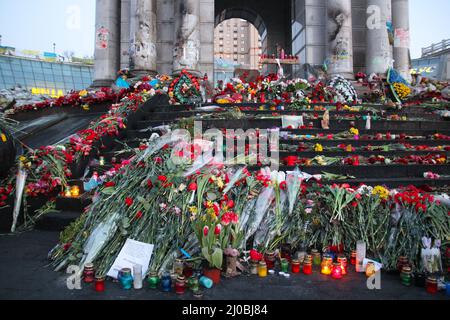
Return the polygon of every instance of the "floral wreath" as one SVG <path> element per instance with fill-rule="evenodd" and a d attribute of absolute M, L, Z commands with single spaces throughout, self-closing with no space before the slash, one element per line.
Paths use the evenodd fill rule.
<path fill-rule="evenodd" d="M 200 86 L 197 78 L 185 70 L 183 69 L 179 77 L 175 78 L 171 84 L 170 84 L 168 92 L 170 97 L 172 97 L 178 102 L 182 104 L 189 103 L 193 97 L 200 97 Z M 188 92 L 182 92 L 182 87 L 184 83 L 189 86 Z"/>

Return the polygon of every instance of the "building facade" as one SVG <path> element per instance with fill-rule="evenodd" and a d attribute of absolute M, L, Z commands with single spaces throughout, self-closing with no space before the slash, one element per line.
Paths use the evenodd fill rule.
<path fill-rule="evenodd" d="M 244 19 L 255 26 L 261 38 L 263 53 L 274 54 L 278 45 L 284 48 L 287 54 L 299 55 L 301 64 L 284 74 L 307 76 L 308 68 L 326 65 L 329 74 L 341 74 L 350 79 L 358 71 L 384 73 L 391 64 L 405 76 L 409 77 L 409 0 L 281 0 L 277 1 L 243 0 L 96 0 L 96 32 L 94 85 L 108 85 L 115 79 L 118 68 L 129 68 L 137 73 L 161 73 L 176 74 L 185 69 L 199 75 L 207 74 L 213 79 L 215 41 L 214 28 L 225 20 L 235 18 Z"/>
<path fill-rule="evenodd" d="M 246 20 L 233 18 L 220 23 L 214 30 L 214 56 L 223 59 L 230 60 L 244 69 L 259 70 L 259 57 L 262 52 L 262 46 L 259 34 L 255 27 Z"/>
<path fill-rule="evenodd" d="M 86 65 L 75 63 L 69 63 L 53 62 L 42 60 L 9 55 L 0 55 L 0 89 L 11 89 L 18 85 L 28 90 L 37 95 L 61 96 L 72 90 L 81 90 L 87 88 L 92 84 L 94 69 L 93 65 Z"/>

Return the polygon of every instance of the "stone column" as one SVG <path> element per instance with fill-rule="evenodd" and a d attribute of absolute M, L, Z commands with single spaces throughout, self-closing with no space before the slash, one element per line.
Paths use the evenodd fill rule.
<path fill-rule="evenodd" d="M 403 77 L 409 81 L 411 80 L 410 70 L 409 55 L 410 40 L 409 17 L 409 0 L 392 0 L 392 10 L 394 34 L 394 66 L 399 72 Z"/>
<path fill-rule="evenodd" d="M 121 0 L 121 34 L 120 38 L 121 42 L 120 51 L 120 69 L 130 68 L 130 9 L 131 5 L 130 0 Z"/>
<path fill-rule="evenodd" d="M 351 0 L 327 0 L 326 5 L 326 33 L 328 72 L 329 75 L 334 75 L 339 74 L 348 79 L 354 79 L 353 60 L 353 45 Z"/>
<path fill-rule="evenodd" d="M 382 75 L 385 75 L 392 62 L 390 51 L 389 37 L 387 28 L 388 14 L 388 0 L 367 0 L 367 4 L 366 35 L 366 59 L 367 73 L 370 74 L 374 73 Z"/>
<path fill-rule="evenodd" d="M 198 76 L 202 75 L 199 70 L 200 48 L 200 0 L 175 0 L 175 35 L 174 44 L 173 65 L 174 75 L 179 74 L 184 69 Z"/>
<path fill-rule="evenodd" d="M 130 39 L 131 43 L 130 64 L 131 70 L 134 75 L 156 74 L 156 65 L 157 59 L 156 42 L 157 38 L 156 27 L 156 0 L 131 0 L 131 5 L 130 9 L 131 13 L 130 26 Z"/>
<path fill-rule="evenodd" d="M 120 45 L 120 0 L 96 0 L 96 27 L 95 50 L 94 57 L 95 55 L 94 76 L 93 87 L 110 86 L 116 78 L 119 67 Z"/>

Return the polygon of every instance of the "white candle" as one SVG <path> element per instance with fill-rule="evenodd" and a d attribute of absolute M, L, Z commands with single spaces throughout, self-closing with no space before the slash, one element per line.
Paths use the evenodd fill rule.
<path fill-rule="evenodd" d="M 356 251 L 357 249 L 356 258 L 356 272 L 365 272 L 364 268 L 363 267 L 363 262 L 365 258 L 366 254 L 366 245 L 364 241 L 360 240 L 361 241 L 357 241 L 357 246 Z"/>
<path fill-rule="evenodd" d="M 133 267 L 133 283 L 134 289 L 142 289 L 143 285 L 142 272 L 142 266 L 139 264 L 135 264 Z"/>

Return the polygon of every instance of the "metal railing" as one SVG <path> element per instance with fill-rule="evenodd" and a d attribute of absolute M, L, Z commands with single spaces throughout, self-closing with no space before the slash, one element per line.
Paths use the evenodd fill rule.
<path fill-rule="evenodd" d="M 432 55 L 445 50 L 450 49 L 450 39 L 446 39 L 448 40 L 442 40 L 441 42 L 433 44 L 431 46 L 424 48 L 422 48 L 422 57 Z"/>

